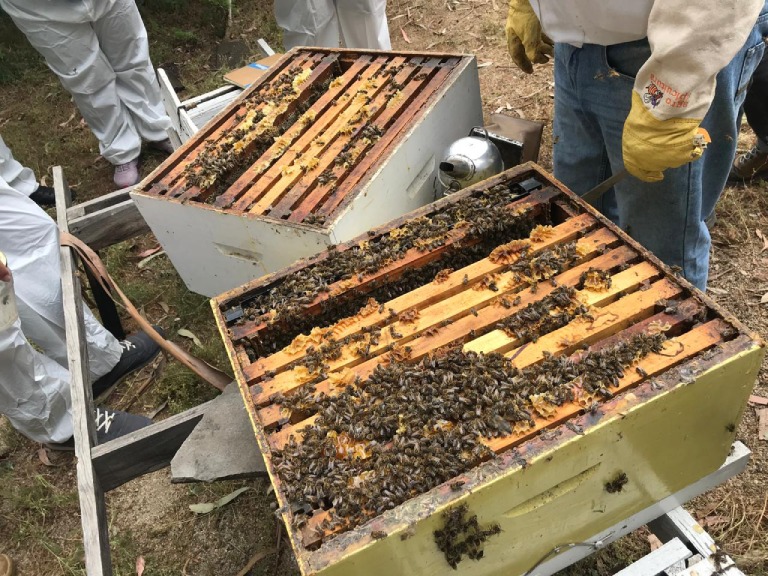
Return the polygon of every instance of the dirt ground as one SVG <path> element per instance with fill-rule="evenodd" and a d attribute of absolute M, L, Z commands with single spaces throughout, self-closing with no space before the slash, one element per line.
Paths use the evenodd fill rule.
<path fill-rule="evenodd" d="M 167 469 L 144 477 L 109 493 L 108 506 L 115 575 L 136 574 L 139 557 L 148 575 L 298 574 L 289 550 L 267 556 L 249 571 L 241 572 L 253 557 L 273 551 L 276 541 L 274 502 L 267 480 L 228 482 L 205 485 L 171 485 Z M 62 165 L 71 185 L 78 189 L 80 201 L 112 191 L 111 168 L 98 154 L 98 145 L 58 81 L 5 16 L 0 13 L 0 133 L 19 159 L 50 183 L 51 166 Z M 553 102 L 552 64 L 539 66 L 531 77 L 515 69 L 507 55 L 504 39 L 505 8 L 502 0 L 389 0 L 388 13 L 394 49 L 449 51 L 477 54 L 485 115 L 497 111 L 546 123 L 540 163 L 551 169 L 551 126 Z M 0 419 L 0 550 L 16 558 L 22 575 L 84 574 L 73 457 L 39 452 L 39 446 L 22 438 Z M 255 40 L 262 36 L 275 48 L 280 46 L 279 33 L 271 17 L 271 0 L 235 1 L 232 24 L 227 27 L 226 0 L 146 0 L 141 4 L 155 65 L 174 65 L 185 88 L 182 99 L 220 86 L 223 73 L 214 56 L 217 45 L 224 40 L 244 42 L 246 61 L 257 57 Z M 768 187 L 765 183 L 727 188 L 718 209 L 712 257 L 711 295 L 752 329 L 762 335 L 768 333 L 768 308 L 760 301 L 768 287 L 768 216 Z M 108 249 L 103 254 L 114 276 L 149 319 L 164 326 L 174 340 L 223 369 L 228 366 L 205 299 L 188 293 L 165 256 L 139 267 L 147 249 L 157 246 L 153 236 L 147 235 Z M 737 435 L 754 453 L 745 473 L 690 503 L 688 507 L 748 575 L 768 575 L 768 442 L 758 439 L 755 409 L 749 406 Z M 173 363 L 148 368 L 108 399 L 109 405 L 164 417 L 211 398 L 215 393 Z M 570 569 L 569 574 L 607 575 L 617 570 L 649 550 L 648 538 L 640 531 Z M 249 488 L 233 502 L 208 515 L 195 515 L 188 505 L 213 501 L 241 487 Z M 768 370 L 762 369 L 754 393 L 768 398 Z M 178 335 L 180 327 L 193 332 L 202 342 L 201 347 Z M 146 175 L 162 158 L 147 154 L 142 167 Z M 751 135 L 746 127 L 739 148 L 751 146 Z M 151 378 L 150 387 L 138 393 Z"/>

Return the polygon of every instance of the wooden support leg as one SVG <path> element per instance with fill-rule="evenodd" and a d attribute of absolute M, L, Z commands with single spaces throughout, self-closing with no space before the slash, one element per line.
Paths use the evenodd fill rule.
<path fill-rule="evenodd" d="M 103 491 L 93 467 L 91 456 L 92 447 L 95 443 L 96 431 L 93 416 L 93 405 L 89 380 L 82 305 L 74 255 L 69 248 L 60 248 L 64 311 L 73 418 L 75 449 L 77 460 L 77 475 L 86 570 L 90 576 L 108 576 L 112 574 L 107 521 Z M 69 232 L 66 211 L 72 201 L 61 167 L 54 167 L 53 172 L 58 224 L 61 232 Z"/>

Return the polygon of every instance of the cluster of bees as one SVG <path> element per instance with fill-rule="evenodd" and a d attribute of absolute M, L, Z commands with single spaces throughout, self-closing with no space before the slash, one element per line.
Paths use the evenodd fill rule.
<path fill-rule="evenodd" d="M 442 515 L 444 526 L 434 532 L 434 539 L 439 550 L 443 552 L 449 565 L 455 570 L 465 554 L 470 560 L 480 560 L 483 556 L 483 545 L 488 538 L 500 533 L 502 528 L 497 524 L 492 524 L 486 527 L 480 527 L 476 515 L 467 516 L 468 508 L 465 503 L 445 511 Z"/>
<path fill-rule="evenodd" d="M 576 297 L 576 289 L 566 286 L 560 286 L 544 298 L 528 305 L 521 310 L 498 323 L 497 327 L 503 330 L 509 335 L 525 341 L 536 342 L 539 336 L 547 333 L 566 325 L 577 317 L 591 318 L 589 307 L 580 302 Z"/>
<path fill-rule="evenodd" d="M 273 399 L 293 413 L 318 415 L 313 424 L 303 429 L 300 443 L 293 436 L 282 450 L 273 452 L 273 461 L 286 497 L 291 504 L 295 527 L 301 528 L 316 509 L 331 509 L 327 520 L 317 525 L 318 537 L 326 533 L 350 529 L 461 474 L 496 455 L 488 448 L 486 439 L 523 436 L 536 426 L 535 418 L 550 420 L 559 405 L 576 400 L 589 409 L 595 398 L 609 398 L 626 371 L 649 353 L 662 351 L 665 335 L 641 333 L 608 348 L 582 353 L 579 360 L 546 354 L 542 363 L 520 370 L 501 354 L 480 354 L 454 349 L 443 350 L 417 362 L 397 361 L 378 365 L 367 379 L 345 388 L 337 395 L 314 394 L 311 386 L 303 386 L 298 394 Z"/>
<path fill-rule="evenodd" d="M 273 141 L 295 121 L 297 113 L 289 114 L 279 125 L 274 125 L 276 118 L 275 113 L 267 114 L 273 107 L 268 104 L 263 108 L 257 110 L 258 105 L 274 102 L 282 102 L 284 108 L 298 97 L 294 85 L 294 80 L 303 70 L 299 67 L 291 67 L 286 74 L 281 74 L 272 82 L 250 97 L 246 103 L 246 113 L 242 115 L 235 115 L 233 125 L 223 132 L 218 140 L 206 142 L 203 151 L 185 167 L 183 174 L 186 180 L 186 190 L 191 187 L 208 188 L 232 171 L 237 166 L 243 166 L 246 160 L 243 156 L 253 157 L 256 152 L 260 156 Z M 308 100 L 299 106 L 301 113 L 322 95 L 321 90 L 313 90 Z M 246 140 L 254 151 L 250 154 L 244 154 L 247 148 L 244 144 Z M 258 136 L 252 137 L 254 131 L 258 131 Z"/>
<path fill-rule="evenodd" d="M 313 265 L 302 268 L 285 277 L 264 292 L 254 295 L 242 304 L 244 315 L 236 323 L 267 321 L 271 325 L 268 336 L 263 333 L 240 343 L 251 360 L 280 349 L 301 332 L 355 313 L 371 297 L 385 301 L 431 281 L 442 269 L 462 267 L 486 256 L 501 243 L 516 239 L 527 238 L 540 221 L 549 222 L 549 214 L 536 215 L 531 208 L 522 211 L 500 210 L 520 192 L 517 186 L 499 185 L 478 195 L 465 197 L 436 214 L 410 220 L 387 233 L 342 250 L 329 247 L 327 256 Z M 443 245 L 451 231 L 463 226 L 467 233 L 461 246 L 447 251 L 443 256 L 424 266 L 407 270 L 400 278 L 391 281 L 363 286 L 335 297 L 333 306 L 322 308 L 317 315 L 308 314 L 306 309 L 316 302 L 320 295 L 329 293 L 340 283 L 359 281 L 390 263 L 399 260 L 412 248 L 425 253 Z M 545 260 L 538 260 L 540 269 L 550 265 Z"/>
<path fill-rule="evenodd" d="M 205 201 L 210 203 L 227 190 L 247 168 L 272 147 L 273 152 L 268 159 L 252 169 L 260 175 L 276 162 L 290 146 L 292 139 L 300 135 L 298 130 L 290 139 L 287 134 L 289 129 L 297 124 L 308 126 L 315 120 L 315 112 L 309 108 L 323 95 L 342 80 L 342 76 L 315 81 L 305 97 L 301 97 L 303 86 L 314 69 L 292 66 L 278 75 L 260 90 L 248 96 L 240 112 L 234 115 L 232 124 L 214 141 L 206 142 L 202 152 L 187 165 L 183 173 L 185 191 L 196 187 L 202 191 Z M 354 96 L 366 101 L 358 113 L 338 131 L 341 135 L 356 133 L 356 145 L 350 140 L 336 157 L 336 164 L 352 164 L 367 146 L 379 139 L 384 130 L 367 119 L 374 113 L 368 104 L 373 100 L 369 93 L 379 87 L 379 76 L 384 78 L 387 103 L 399 100 L 403 86 L 393 79 L 405 65 L 399 65 L 378 70 Z M 317 159 L 299 162 L 301 153 L 297 152 L 294 164 L 284 167 L 289 173 L 297 169 L 308 170 Z M 337 177 L 324 174 L 317 178 L 318 185 L 326 185 Z M 324 217 L 309 218 L 308 224 L 324 225 Z M 324 146 L 324 142 L 318 139 L 313 144 Z M 336 73 L 341 74 L 341 68 L 337 67 Z"/>

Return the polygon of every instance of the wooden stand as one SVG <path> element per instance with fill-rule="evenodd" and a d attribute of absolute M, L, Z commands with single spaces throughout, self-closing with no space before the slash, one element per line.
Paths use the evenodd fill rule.
<path fill-rule="evenodd" d="M 107 576 L 112 574 L 107 519 L 104 498 L 104 493 L 140 476 L 167 466 L 178 449 L 211 404 L 210 402 L 108 443 L 97 445 L 85 342 L 80 287 L 75 256 L 71 249 L 62 247 L 60 252 L 63 296 L 71 389 L 78 485 L 86 569 L 89 576 Z M 72 198 L 60 166 L 53 169 L 58 224 L 61 232 L 71 232 L 69 213 Z M 139 233 L 141 226 L 122 227 L 124 237 L 102 238 L 93 245 L 103 247 Z M 110 211 L 108 203 L 97 219 L 103 221 Z M 121 229 L 120 225 L 112 221 L 106 229 Z M 120 191 L 111 197 L 119 197 Z"/>

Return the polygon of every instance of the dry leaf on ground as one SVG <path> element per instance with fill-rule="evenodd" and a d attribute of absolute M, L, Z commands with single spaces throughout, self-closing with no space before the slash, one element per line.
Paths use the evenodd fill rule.
<path fill-rule="evenodd" d="M 751 395 L 748 400 L 750 404 L 768 406 L 768 398 L 763 397 L 755 395 Z"/>
<path fill-rule="evenodd" d="M 178 335 L 192 340 L 195 345 L 202 348 L 202 344 L 198 337 L 194 333 L 187 329 L 183 328 L 178 330 Z"/>
<path fill-rule="evenodd" d="M 139 262 L 137 266 L 139 269 L 143 269 L 149 262 L 155 258 L 164 254 L 165 254 L 165 250 L 161 250 L 161 251 L 154 253 L 143 259 Z"/>
<path fill-rule="evenodd" d="M 190 510 L 198 514 L 207 514 L 231 502 L 241 494 L 251 488 L 247 487 L 243 487 L 221 498 L 215 502 L 195 504 L 189 506 Z"/>
<path fill-rule="evenodd" d="M 136 572 L 137 576 L 142 576 L 144 572 L 145 568 L 145 560 L 143 556 L 139 556 L 136 560 Z"/>
<path fill-rule="evenodd" d="M 758 418 L 758 439 L 763 440 L 768 440 L 768 408 L 761 408 L 756 411 Z"/>
<path fill-rule="evenodd" d="M 145 258 L 151 255 L 156 253 L 161 250 L 161 246 L 156 246 L 156 247 L 145 250 L 139 253 L 138 256 L 141 258 Z"/>

